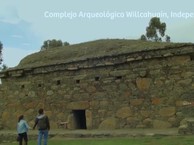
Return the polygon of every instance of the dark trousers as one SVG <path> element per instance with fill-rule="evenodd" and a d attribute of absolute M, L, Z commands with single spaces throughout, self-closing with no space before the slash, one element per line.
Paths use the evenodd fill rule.
<path fill-rule="evenodd" d="M 24 145 L 27 145 L 28 139 L 27 133 L 26 132 L 24 133 L 19 134 L 19 145 L 22 145 L 23 139 L 24 141 Z"/>

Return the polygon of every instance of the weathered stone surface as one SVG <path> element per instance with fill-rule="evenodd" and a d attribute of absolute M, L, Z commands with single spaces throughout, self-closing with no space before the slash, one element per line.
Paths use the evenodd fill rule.
<path fill-rule="evenodd" d="M 142 116 L 146 118 L 150 116 L 151 112 L 152 111 L 142 110 L 141 113 Z"/>
<path fill-rule="evenodd" d="M 142 91 L 148 90 L 150 88 L 150 84 L 151 80 L 150 78 L 137 78 L 136 80 L 136 84 L 139 90 Z"/>
<path fill-rule="evenodd" d="M 110 101 L 102 100 L 104 101 L 100 101 L 100 106 L 104 107 L 108 107 L 106 106 L 110 105 Z"/>
<path fill-rule="evenodd" d="M 123 76 L 129 73 L 129 70 L 119 70 L 115 71 L 111 71 L 110 73 L 110 76 L 115 76 L 113 77 L 118 76 Z"/>
<path fill-rule="evenodd" d="M 54 116 L 52 115 L 54 115 L 52 111 L 49 111 L 45 110 L 45 114 L 50 118 Z"/>
<path fill-rule="evenodd" d="M 33 109 L 27 109 L 24 114 L 26 115 L 24 116 L 28 116 L 27 117 L 32 115 L 34 111 Z M 34 115 L 33 117 L 35 117 Z M 19 117 L 19 114 L 18 115 Z M 21 114 L 20 113 L 20 115 L 21 115 Z"/>
<path fill-rule="evenodd" d="M 90 103 L 90 107 L 93 108 L 98 109 L 99 107 L 99 101 L 91 101 Z"/>
<path fill-rule="evenodd" d="M 67 108 L 73 110 L 79 109 L 77 110 L 84 109 L 88 109 L 89 107 L 89 102 L 87 101 L 81 101 L 79 102 L 72 102 L 67 105 Z"/>
<path fill-rule="evenodd" d="M 0 130 L 4 129 L 3 128 L 3 124 L 1 119 L 0 121 Z"/>
<path fill-rule="evenodd" d="M 47 90 L 47 95 L 50 96 L 54 94 L 55 93 L 51 90 L 49 90 L 48 92 Z"/>
<path fill-rule="evenodd" d="M 37 103 L 38 102 L 34 101 L 32 102 L 28 102 L 25 104 L 24 105 L 26 109 L 31 109 L 36 107 Z"/>
<path fill-rule="evenodd" d="M 184 101 L 177 100 L 176 102 L 176 106 L 181 107 L 179 106 L 184 106 Z"/>
<path fill-rule="evenodd" d="M 156 128 L 170 128 L 171 126 L 171 124 L 169 122 L 165 121 L 158 120 L 154 120 L 153 123 L 153 127 Z"/>
<path fill-rule="evenodd" d="M 138 106 L 142 104 L 143 103 L 143 99 L 131 99 L 130 102 L 131 105 L 134 106 Z"/>
<path fill-rule="evenodd" d="M 174 116 L 173 116 L 169 118 L 168 121 L 171 125 L 172 123 L 172 126 L 177 126 L 177 123 L 179 125 L 177 118 Z"/>
<path fill-rule="evenodd" d="M 104 118 L 106 118 L 107 114 L 106 108 L 98 110 L 98 113 L 99 117 Z"/>
<path fill-rule="evenodd" d="M 85 74 L 83 75 L 78 75 L 73 78 L 75 80 L 79 80 L 84 79 L 88 76 Z"/>
<path fill-rule="evenodd" d="M 139 119 L 136 117 L 128 117 L 127 120 L 127 125 L 131 128 L 135 128 L 139 122 Z"/>
<path fill-rule="evenodd" d="M 134 58 L 127 58 L 127 60 L 128 62 L 133 61 L 136 59 Z"/>
<path fill-rule="evenodd" d="M 139 49 L 139 43 L 147 44 L 151 42 L 139 42 L 134 45 L 133 44 L 123 45 L 120 41 L 114 45 L 110 46 L 106 43 L 110 53 L 103 50 L 107 49 L 100 44 L 99 54 L 88 47 L 93 48 L 93 45 L 83 46 L 84 53 L 80 54 L 82 50 L 77 48 L 71 49 L 71 53 L 65 54 L 57 53 L 62 56 L 54 58 L 53 53 L 47 61 L 52 60 L 52 65 L 48 64 L 43 67 L 40 63 L 39 67 L 29 67 L 33 62 L 28 63 L 25 68 L 16 69 L 17 67 L 4 72 L 0 72 L 0 76 L 3 83 L 0 86 L 0 117 L 3 128 L 15 129 L 16 121 L 19 115 L 24 114 L 29 123 L 33 125 L 35 117 L 39 108 L 44 108 L 46 114 L 50 117 L 50 121 L 53 129 L 57 128 L 57 121 L 68 121 L 68 129 L 79 129 L 85 125 L 80 126 L 80 122 L 87 125 L 87 129 L 95 129 L 105 126 L 108 128 L 117 128 L 168 127 L 178 127 L 181 120 L 186 117 L 194 116 L 194 107 L 182 105 L 186 102 L 194 102 L 194 85 L 193 76 L 194 72 L 193 49 L 193 45 L 179 44 L 151 43 L 148 48 L 146 44 Z M 50 51 L 43 51 L 39 54 L 48 56 Z M 35 62 L 42 63 L 39 59 L 45 59 L 49 57 L 37 58 Z M 64 59 L 62 58 L 67 57 L 74 57 L 74 59 Z M 55 59 L 62 59 L 63 61 L 56 62 Z M 169 45 L 164 48 L 163 45 Z M 76 59 L 80 56 L 80 60 Z M 86 54 L 91 51 L 91 54 Z M 109 119 L 106 117 L 113 117 Z"/>
<path fill-rule="evenodd" d="M 95 93 L 96 92 L 96 88 L 93 86 L 89 86 L 85 89 L 90 93 Z"/>
<path fill-rule="evenodd" d="M 116 113 L 116 116 L 120 118 L 126 118 L 132 115 L 132 111 L 131 111 L 130 107 L 122 107 L 124 108 L 120 108 Z"/>
<path fill-rule="evenodd" d="M 182 135 L 189 134 L 190 134 L 190 130 L 187 124 L 179 126 L 178 131 L 178 133 Z"/>
<path fill-rule="evenodd" d="M 58 118 L 58 121 L 61 121 L 64 122 L 64 121 L 67 121 L 67 119 L 66 116 L 64 115 L 64 113 L 61 112 L 61 113 L 59 113 L 56 116 Z M 46 114 L 48 114 L 47 112 Z M 50 114 L 50 113 L 49 113 Z M 50 116 L 50 115 L 49 116 Z M 52 116 L 51 117 L 52 117 Z"/>
<path fill-rule="evenodd" d="M 143 124 L 147 127 L 152 127 L 153 125 L 153 120 L 149 118 L 145 118 L 147 119 L 143 120 Z"/>
<path fill-rule="evenodd" d="M 99 129 L 116 129 L 117 127 L 117 119 L 113 117 L 112 118 L 108 118 L 103 121 L 99 126 Z"/>
<path fill-rule="evenodd" d="M 5 112 L 7 111 L 3 112 L 2 116 L 2 120 L 3 122 L 9 120 L 11 116 L 11 112 Z"/>
<path fill-rule="evenodd" d="M 162 108 L 159 112 L 160 115 L 164 117 L 166 117 L 173 116 L 176 112 L 175 107 L 164 107 L 166 108 Z"/>
<path fill-rule="evenodd" d="M 183 86 L 186 86 L 192 83 L 192 79 L 190 78 L 188 79 L 186 79 L 178 81 L 177 83 Z"/>
<path fill-rule="evenodd" d="M 67 128 L 70 129 L 75 129 L 76 127 L 76 123 L 74 119 L 73 114 L 69 114 L 68 116 L 67 123 L 68 121 Z"/>
<path fill-rule="evenodd" d="M 157 97 L 153 97 L 155 98 L 151 98 L 153 106 L 154 105 L 158 105 L 162 103 L 162 99 Z"/>
<path fill-rule="evenodd" d="M 190 61 L 190 57 L 188 56 L 174 56 L 176 57 L 171 57 L 169 61 L 171 61 L 178 64 L 183 64 Z"/>
<path fill-rule="evenodd" d="M 119 89 L 121 92 L 126 91 L 129 89 L 127 85 L 125 84 L 119 84 Z"/>
<path fill-rule="evenodd" d="M 92 129 L 92 121 L 93 123 L 92 118 L 92 112 L 88 110 L 86 110 L 86 123 L 87 129 Z"/>
<path fill-rule="evenodd" d="M 178 133 L 181 134 L 194 134 L 194 118 L 184 118 L 180 123 L 180 125 L 178 129 Z"/>
<path fill-rule="evenodd" d="M 35 91 L 30 91 L 28 94 L 28 96 L 33 97 L 37 96 L 36 95 Z"/>

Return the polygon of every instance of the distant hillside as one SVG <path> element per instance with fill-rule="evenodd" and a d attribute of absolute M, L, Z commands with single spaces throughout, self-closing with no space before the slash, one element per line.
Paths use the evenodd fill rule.
<path fill-rule="evenodd" d="M 175 43 L 155 42 L 142 41 L 138 40 L 113 39 L 102 39 L 104 40 L 99 40 L 88 42 L 73 45 L 62 47 L 55 48 L 48 50 L 38 52 L 27 56 L 23 59 L 21 61 L 17 67 L 15 68 L 24 68 L 35 67 L 53 64 L 65 63 L 74 61 L 83 60 L 89 58 L 108 56 L 126 53 L 130 53 L 142 51 L 146 51 L 156 49 L 160 49 L 168 47 L 173 47 L 178 46 L 183 44 Z"/>

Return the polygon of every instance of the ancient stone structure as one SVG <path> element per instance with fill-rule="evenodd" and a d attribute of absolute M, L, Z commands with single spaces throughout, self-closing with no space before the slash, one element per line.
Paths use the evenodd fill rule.
<path fill-rule="evenodd" d="M 1 128 L 15 128 L 18 114 L 24 114 L 29 123 L 33 124 L 34 118 L 37 114 L 37 110 L 41 107 L 45 109 L 47 114 L 50 118 L 52 128 L 57 128 L 57 122 L 68 122 L 67 127 L 70 129 L 106 129 L 129 128 L 163 128 L 178 127 L 183 119 L 194 115 L 194 111 L 193 107 L 189 105 L 185 105 L 185 102 L 189 102 L 194 101 L 194 44 L 188 44 L 158 43 L 149 42 L 126 40 L 101 40 L 97 41 L 76 45 L 68 46 L 65 48 L 59 48 L 43 51 L 30 55 L 23 59 L 17 67 L 1 72 L 0 76 L 2 83 L 0 87 L 0 119 Z"/>

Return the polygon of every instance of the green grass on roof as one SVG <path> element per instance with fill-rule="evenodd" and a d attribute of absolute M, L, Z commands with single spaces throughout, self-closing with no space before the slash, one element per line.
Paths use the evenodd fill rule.
<path fill-rule="evenodd" d="M 154 42 L 143 41 L 137 40 L 114 39 L 113 39 L 102 39 L 104 40 L 99 40 L 88 42 L 73 45 L 55 48 L 51 48 L 48 50 L 38 52 L 27 56 L 23 59 L 21 61 L 17 67 L 15 68 L 23 68 L 36 67 L 46 65 L 62 63 L 81 60 L 89 58 L 97 57 L 101 57 L 109 55 L 114 55 L 118 54 L 134 52 L 153 49 L 163 48 L 169 46 L 175 45 L 174 43 Z"/>

